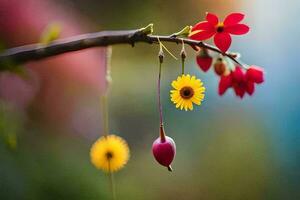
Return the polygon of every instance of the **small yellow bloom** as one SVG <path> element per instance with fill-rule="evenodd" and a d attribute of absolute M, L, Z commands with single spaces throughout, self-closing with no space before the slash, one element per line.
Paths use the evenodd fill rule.
<path fill-rule="evenodd" d="M 185 109 L 186 112 L 189 108 L 189 110 L 193 110 L 193 103 L 197 105 L 201 105 L 201 102 L 204 98 L 205 87 L 203 87 L 203 85 L 202 81 L 194 76 L 191 77 L 189 74 L 185 75 L 184 74 L 180 76 L 179 75 L 176 81 L 175 79 L 172 83 L 172 87 L 175 89 L 170 91 L 171 100 L 176 106 L 176 108 Z"/>
<path fill-rule="evenodd" d="M 92 164 L 97 168 L 100 169 L 104 170 L 106 172 L 113 172 L 117 171 L 123 167 L 127 162 L 129 159 L 129 148 L 125 140 L 124 141 L 121 137 L 114 135 L 107 135 L 109 136 L 104 136 L 99 138 L 92 146 L 90 150 L 90 156 Z"/>

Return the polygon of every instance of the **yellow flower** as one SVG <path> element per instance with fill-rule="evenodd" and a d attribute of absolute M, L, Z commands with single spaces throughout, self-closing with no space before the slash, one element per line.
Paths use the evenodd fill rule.
<path fill-rule="evenodd" d="M 104 170 L 106 172 L 113 172 L 117 171 L 123 167 L 127 162 L 129 159 L 129 148 L 125 140 L 124 141 L 121 137 L 114 135 L 107 135 L 109 136 L 104 136 L 99 138 L 92 146 L 90 150 L 90 156 L 92 164 L 97 168 L 100 169 Z"/>
<path fill-rule="evenodd" d="M 201 105 L 201 102 L 204 98 L 205 87 L 203 87 L 203 85 L 202 81 L 194 76 L 191 77 L 189 74 L 185 75 L 184 74 L 180 76 L 179 75 L 176 81 L 175 79 L 172 83 L 172 87 L 175 89 L 170 91 L 171 100 L 176 106 L 176 108 L 180 108 L 182 111 L 183 107 L 187 112 L 188 108 L 189 110 L 193 110 L 193 103 L 197 105 Z"/>

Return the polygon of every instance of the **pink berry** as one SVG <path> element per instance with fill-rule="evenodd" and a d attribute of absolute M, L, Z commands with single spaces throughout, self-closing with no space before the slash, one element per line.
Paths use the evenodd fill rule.
<path fill-rule="evenodd" d="M 175 156 L 176 152 L 176 147 L 175 143 L 172 138 L 166 136 L 162 139 L 161 137 L 158 138 L 153 142 L 152 149 L 153 154 L 158 163 L 168 168 L 169 171 L 172 171 L 172 169 L 170 165 L 172 162 Z"/>

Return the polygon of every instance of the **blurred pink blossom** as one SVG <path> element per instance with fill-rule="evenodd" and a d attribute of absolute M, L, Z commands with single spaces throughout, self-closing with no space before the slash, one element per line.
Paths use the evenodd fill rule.
<path fill-rule="evenodd" d="M 55 124 L 60 124 L 67 127 L 72 126 L 72 116 L 74 111 L 76 106 L 82 105 L 81 101 L 98 96 L 105 86 L 104 78 L 105 54 L 106 48 L 99 48 L 75 52 L 57 56 L 42 61 L 27 63 L 26 66 L 31 70 L 33 75 L 36 76 L 34 85 L 30 84 L 19 77 L 8 73 L 4 73 L 0 75 L 0 94 L 2 98 L 16 104 L 21 107 L 25 108 L 33 101 L 32 108 L 38 111 L 47 122 L 51 122 Z M 49 0 L 28 0 L 24 1 L 16 0 L 0 0 L 0 38 L 10 47 L 38 42 L 41 35 L 46 26 L 53 22 L 59 23 L 62 27 L 62 31 L 61 38 L 88 32 L 88 28 L 87 20 L 83 20 L 74 9 L 54 2 Z M 75 117 L 80 120 L 80 115 Z M 89 126 L 89 124 L 84 125 Z"/>

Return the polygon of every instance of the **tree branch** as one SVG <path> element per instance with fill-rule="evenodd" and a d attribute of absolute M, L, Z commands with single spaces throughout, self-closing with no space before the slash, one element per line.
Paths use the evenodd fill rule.
<path fill-rule="evenodd" d="M 153 28 L 152 24 L 151 24 L 144 28 L 133 30 L 111 31 L 103 31 L 99 32 L 80 35 L 64 39 L 55 40 L 48 45 L 44 45 L 39 43 L 12 48 L 7 50 L 0 54 L 0 70 L 3 65 L 12 64 L 21 64 L 26 62 L 39 60 L 53 56 L 69 52 L 81 50 L 93 47 L 97 47 L 113 45 L 118 44 L 131 44 L 133 47 L 135 43 L 142 42 L 151 44 L 154 43 L 158 43 L 158 37 L 160 41 L 178 43 L 176 44 L 183 42 L 193 47 L 199 47 L 207 49 L 226 56 L 239 65 L 242 66 L 242 65 L 232 54 L 228 53 L 224 53 L 214 46 L 205 43 L 200 41 L 193 40 L 182 38 L 175 37 L 174 35 L 169 36 L 151 35 Z"/>

